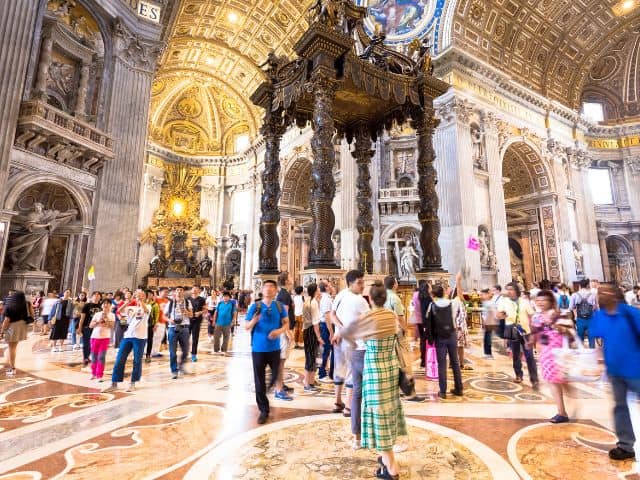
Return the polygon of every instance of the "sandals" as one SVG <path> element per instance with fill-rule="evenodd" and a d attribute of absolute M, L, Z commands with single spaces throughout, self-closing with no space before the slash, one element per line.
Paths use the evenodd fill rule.
<path fill-rule="evenodd" d="M 334 404 L 336 408 L 334 408 L 332 412 L 335 413 L 341 413 L 343 412 L 345 408 L 345 404 L 341 402 L 340 403 L 336 403 Z"/>

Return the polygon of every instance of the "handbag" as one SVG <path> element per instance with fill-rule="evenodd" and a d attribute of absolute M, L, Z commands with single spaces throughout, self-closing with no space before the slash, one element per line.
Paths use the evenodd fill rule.
<path fill-rule="evenodd" d="M 569 348 L 569 343 L 566 337 L 563 337 L 563 348 L 554 348 L 552 351 L 556 367 L 560 370 L 561 376 L 566 382 L 591 382 L 598 381 L 602 376 L 604 369 L 599 361 L 597 349 L 585 349 L 578 337 L 574 339 L 577 346 L 576 350 Z"/>
<path fill-rule="evenodd" d="M 435 346 L 427 344 L 426 348 L 425 361 L 425 376 L 429 379 L 434 380 L 438 380 L 438 365 L 437 354 Z"/>
<path fill-rule="evenodd" d="M 415 394 L 415 381 L 412 375 L 412 372 L 409 348 L 403 333 L 396 335 L 395 350 L 399 365 L 399 385 L 400 389 L 404 395 L 409 396 Z"/>
<path fill-rule="evenodd" d="M 519 315 L 520 305 L 518 300 L 516 303 L 516 317 L 515 323 L 511 324 L 507 324 L 505 323 L 502 337 L 506 340 L 513 341 L 519 341 L 522 335 L 522 330 L 519 324 Z"/>

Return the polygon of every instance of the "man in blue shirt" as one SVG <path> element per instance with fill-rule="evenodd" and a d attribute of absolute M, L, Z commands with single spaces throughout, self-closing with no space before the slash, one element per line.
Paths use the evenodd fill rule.
<path fill-rule="evenodd" d="M 269 415 L 269 402 L 267 398 L 266 371 L 266 366 L 270 365 L 272 384 L 277 380 L 280 366 L 280 335 L 285 332 L 288 326 L 288 317 L 286 309 L 274 299 L 277 292 L 277 284 L 272 280 L 265 280 L 262 286 L 262 300 L 251 305 L 247 311 L 245 329 L 251 332 L 251 343 L 256 400 L 260 413 L 257 423 L 265 424 Z"/>
<path fill-rule="evenodd" d="M 231 299 L 231 295 L 228 291 L 224 291 L 222 299 L 219 303 L 215 312 L 213 321 L 214 325 L 213 346 L 214 353 L 218 353 L 221 350 L 224 355 L 227 352 L 229 339 L 231 331 L 231 326 L 235 321 L 237 314 L 235 303 Z M 222 346 L 220 349 L 220 338 L 221 334 L 223 338 L 222 342 Z"/>
<path fill-rule="evenodd" d="M 600 310 L 594 312 L 590 327 L 590 339 L 603 338 L 604 358 L 607 372 L 611 382 L 614 398 L 614 421 L 616 433 L 618 440 L 617 447 L 609 451 L 609 457 L 614 460 L 623 460 L 635 458 L 634 444 L 636 439 L 634 433 L 627 402 L 628 391 L 640 393 L 640 310 L 636 309 L 625 304 L 622 292 L 618 289 L 608 285 L 602 285 L 599 290 L 599 302 Z"/>

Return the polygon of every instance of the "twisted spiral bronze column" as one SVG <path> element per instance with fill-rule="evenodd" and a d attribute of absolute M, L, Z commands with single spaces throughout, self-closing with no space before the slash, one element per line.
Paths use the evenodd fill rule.
<path fill-rule="evenodd" d="M 358 213 L 356 221 L 356 225 L 359 235 L 357 243 L 358 259 L 358 269 L 367 274 L 373 273 L 373 254 L 372 243 L 374 230 L 373 225 L 373 214 L 371 202 L 372 193 L 370 184 L 371 178 L 370 172 L 371 162 L 374 152 L 371 148 L 371 136 L 366 126 L 362 125 L 357 128 L 355 135 L 355 149 L 351 152 L 356 161 L 358 169 L 356 184 L 357 190 L 356 198 Z"/>

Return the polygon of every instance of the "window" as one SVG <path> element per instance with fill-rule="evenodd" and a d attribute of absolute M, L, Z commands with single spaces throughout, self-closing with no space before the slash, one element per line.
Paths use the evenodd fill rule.
<path fill-rule="evenodd" d="M 583 102 L 583 106 L 582 111 L 583 115 L 588 119 L 595 122 L 600 122 L 604 121 L 604 112 L 602 103 L 594 102 Z"/>
<path fill-rule="evenodd" d="M 235 153 L 239 153 L 242 152 L 250 147 L 250 142 L 249 135 L 245 134 L 241 134 L 243 135 L 237 135 L 235 138 Z"/>
<path fill-rule="evenodd" d="M 601 168 L 591 168 L 588 173 L 589 183 L 594 204 L 599 205 L 609 205 L 613 204 L 613 196 L 610 171 L 609 169 Z"/>

